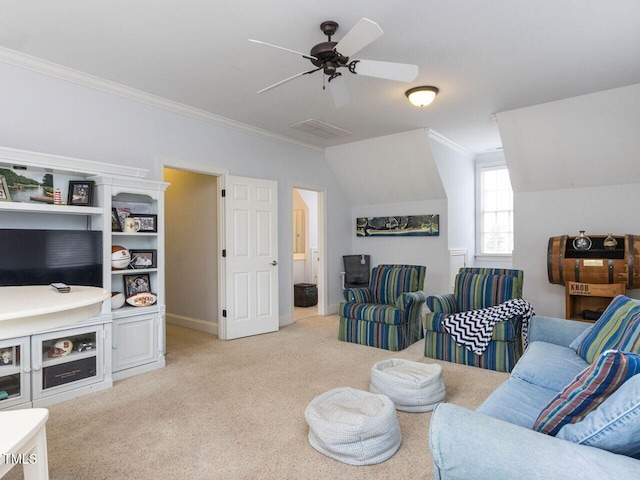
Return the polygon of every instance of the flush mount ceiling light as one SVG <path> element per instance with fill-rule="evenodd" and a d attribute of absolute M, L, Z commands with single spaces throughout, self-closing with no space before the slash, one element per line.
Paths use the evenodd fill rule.
<path fill-rule="evenodd" d="M 406 95 L 410 102 L 414 105 L 420 107 L 428 106 L 432 103 L 439 91 L 438 87 L 428 86 L 421 86 L 410 89 L 406 91 Z"/>

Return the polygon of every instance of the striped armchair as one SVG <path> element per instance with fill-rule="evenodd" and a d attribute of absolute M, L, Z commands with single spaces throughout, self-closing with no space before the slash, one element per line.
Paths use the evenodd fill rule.
<path fill-rule="evenodd" d="M 424 337 L 421 322 L 421 308 L 427 296 L 422 291 L 426 270 L 425 266 L 403 265 L 379 265 L 372 269 L 369 287 L 345 289 L 343 293 L 346 301 L 341 303 L 339 309 L 339 340 L 362 344 L 394 351 L 402 350 Z"/>
<path fill-rule="evenodd" d="M 499 322 L 495 325 L 489 345 L 482 355 L 478 355 L 455 342 L 442 324 L 443 319 L 451 314 L 494 306 L 512 298 L 522 298 L 523 271 L 509 269 L 461 268 L 456 278 L 453 294 L 430 296 L 425 300 L 431 313 L 426 313 L 424 317 L 425 356 L 462 364 L 500 371 L 510 372 L 522 353 L 522 319 L 519 315 Z"/>

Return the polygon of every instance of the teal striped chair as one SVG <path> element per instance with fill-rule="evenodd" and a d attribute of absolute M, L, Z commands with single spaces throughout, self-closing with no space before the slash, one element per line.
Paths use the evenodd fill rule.
<path fill-rule="evenodd" d="M 522 298 L 523 271 L 510 269 L 470 268 L 462 268 L 457 275 L 453 294 L 430 296 L 425 300 L 430 312 L 424 315 L 424 333 L 425 343 L 424 356 L 498 371 L 510 372 L 522 354 L 522 317 L 518 316 L 499 322 L 495 325 L 490 343 L 481 356 L 456 343 L 443 326 L 442 321 L 447 315 L 494 306 L 512 298 Z"/>
<path fill-rule="evenodd" d="M 346 301 L 341 303 L 339 309 L 339 340 L 395 351 L 403 349 L 423 338 L 423 331 L 421 321 L 421 309 L 427 296 L 422 290 L 427 267 L 411 265 L 378 265 L 372 269 L 369 287 L 345 289 L 343 293 Z"/>

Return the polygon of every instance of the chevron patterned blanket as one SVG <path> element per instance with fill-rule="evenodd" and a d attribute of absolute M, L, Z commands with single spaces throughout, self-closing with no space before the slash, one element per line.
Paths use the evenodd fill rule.
<path fill-rule="evenodd" d="M 495 306 L 453 314 L 443 319 L 442 324 L 456 342 L 474 353 L 481 355 L 486 349 L 491 339 L 494 327 L 497 322 L 505 320 L 517 315 L 522 315 L 522 325 L 524 348 L 528 346 L 528 331 L 529 321 L 534 314 L 533 307 L 527 302 L 520 298 L 508 300 Z"/>

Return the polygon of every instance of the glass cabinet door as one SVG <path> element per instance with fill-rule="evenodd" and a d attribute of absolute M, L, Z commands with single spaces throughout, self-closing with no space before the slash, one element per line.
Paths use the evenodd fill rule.
<path fill-rule="evenodd" d="M 33 337 L 33 349 L 32 362 L 34 375 L 33 379 L 34 399 L 44 396 L 91 384 L 102 380 L 103 375 L 101 358 L 102 354 L 101 338 L 102 326 L 89 327 L 63 330 L 52 333 L 37 335 Z"/>
<path fill-rule="evenodd" d="M 0 340 L 0 409 L 2 409 L 30 403 L 30 356 L 29 352 L 30 340 L 27 336 L 16 339 Z"/>

